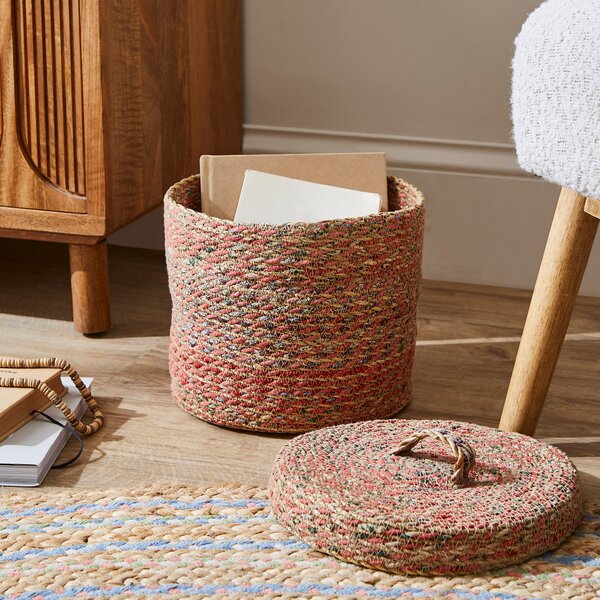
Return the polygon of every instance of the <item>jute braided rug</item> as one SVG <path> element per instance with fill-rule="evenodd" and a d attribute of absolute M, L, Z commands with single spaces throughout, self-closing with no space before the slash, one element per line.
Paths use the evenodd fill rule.
<path fill-rule="evenodd" d="M 315 552 L 286 532 L 272 517 L 264 488 L 231 486 L 198 489 L 190 486 L 162 486 L 124 492 L 58 492 L 13 494 L 0 489 L 0 598 L 39 600 L 59 598 L 279 598 L 283 599 L 378 598 L 431 598 L 493 600 L 540 598 L 587 600 L 600 597 L 600 502 L 586 505 L 584 520 L 578 530 L 557 550 L 518 566 L 480 576 L 438 577 L 397 576 L 358 567 Z"/>

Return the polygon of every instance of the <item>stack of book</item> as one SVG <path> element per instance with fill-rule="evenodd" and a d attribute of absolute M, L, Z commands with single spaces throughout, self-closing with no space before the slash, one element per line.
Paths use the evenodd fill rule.
<path fill-rule="evenodd" d="M 67 422 L 62 412 L 50 403 L 46 397 L 38 390 L 31 388 L 0 387 L 0 486 L 39 486 L 69 439 L 70 434 L 68 430 L 60 427 L 32 411 L 42 411 L 63 424 Z M 60 369 L 0 369 L 0 377 L 13 378 L 29 378 L 42 380 L 61 396 L 78 418 L 83 416 L 87 407 L 84 399 L 69 378 L 62 378 Z M 83 378 L 84 383 L 90 388 L 93 379 Z"/>

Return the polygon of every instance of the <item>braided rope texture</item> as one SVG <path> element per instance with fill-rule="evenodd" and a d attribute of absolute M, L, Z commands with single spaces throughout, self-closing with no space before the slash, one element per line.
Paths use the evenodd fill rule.
<path fill-rule="evenodd" d="M 451 483 L 460 484 L 467 478 L 471 468 L 475 465 L 476 453 L 472 446 L 446 430 L 440 429 L 434 429 L 432 430 L 424 429 L 413 434 L 401 442 L 399 446 L 392 451 L 392 454 L 399 455 L 412 450 L 419 442 L 427 437 L 432 437 L 449 446 L 456 458 L 454 467 L 454 471 L 450 479 Z"/>
<path fill-rule="evenodd" d="M 412 599 L 443 598 L 449 600 L 521 600 L 525 598 L 589 600 L 600 597 L 600 502 L 588 505 L 578 529 L 560 548 L 516 567 L 475 576 L 423 577 L 394 575 L 353 565 L 311 550 L 305 543 L 291 536 L 273 517 L 263 488 L 236 486 L 200 488 L 172 484 L 130 491 L 51 491 L 13 495 L 4 491 L 0 498 L 0 597 L 4 600 L 56 600 L 66 598 L 108 598 L 115 600 L 138 598 L 211 598 L 233 600 L 264 599 Z"/>
<path fill-rule="evenodd" d="M 392 416 L 410 401 L 412 366 L 416 335 L 416 307 L 420 283 L 424 214 L 422 194 L 396 177 L 388 180 L 390 212 L 359 218 L 279 225 L 248 225 L 206 216 L 200 212 L 199 176 L 195 176 L 173 186 L 165 195 L 165 230 L 167 263 L 172 304 L 170 363 L 173 397 L 182 408 L 200 418 L 216 424 L 242 429 L 282 432 L 300 432 L 338 423 Z"/>
<path fill-rule="evenodd" d="M 281 450 L 274 464 L 270 484 L 270 497 L 274 513 L 283 525 L 314 548 L 347 561 L 392 572 L 428 575 L 474 573 L 513 565 L 557 547 L 576 528 L 581 516 L 581 503 L 577 471 L 566 455 L 559 449 L 526 436 L 472 424 L 437 420 L 382 420 L 327 428 L 305 434 L 290 441 Z M 456 456 L 448 446 L 431 437 L 425 438 L 407 455 L 393 455 L 399 443 L 422 429 L 443 429 L 471 445 L 477 453 L 477 460 L 463 485 L 451 484 Z"/>

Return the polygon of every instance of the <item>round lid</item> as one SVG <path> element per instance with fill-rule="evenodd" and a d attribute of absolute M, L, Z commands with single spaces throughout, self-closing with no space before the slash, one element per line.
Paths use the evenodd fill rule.
<path fill-rule="evenodd" d="M 516 563 L 556 547 L 577 525 L 582 514 L 577 471 L 566 455 L 556 448 L 523 435 L 471 424 L 451 421 L 379 420 L 320 429 L 295 438 L 283 447 L 274 464 L 270 484 L 270 497 L 274 514 L 281 523 L 316 549 L 347 561 L 393 572 L 428 574 L 453 574 L 482 571 Z"/>

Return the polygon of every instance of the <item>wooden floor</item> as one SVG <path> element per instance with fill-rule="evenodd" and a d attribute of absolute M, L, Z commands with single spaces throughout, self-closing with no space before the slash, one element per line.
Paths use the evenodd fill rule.
<path fill-rule="evenodd" d="M 114 327 L 107 335 L 84 337 L 72 330 L 67 251 L 65 246 L 0 239 L 0 354 L 19 356 L 57 355 L 71 361 L 81 374 L 95 377 L 94 390 L 108 417 L 105 428 L 87 440 L 83 459 L 70 469 L 51 471 L 43 485 L 73 488 L 108 488 L 178 481 L 198 483 L 232 482 L 266 484 L 274 455 L 288 437 L 234 432 L 204 423 L 180 410 L 170 398 L 167 359 L 170 303 L 163 255 L 157 252 L 110 247 L 111 293 Z M 414 394 L 412 404 L 401 415 L 406 418 L 452 418 L 497 426 L 528 304 L 529 293 L 515 290 L 445 283 L 425 282 L 419 308 L 419 340 L 414 371 Z M 600 496 L 600 299 L 580 298 L 538 430 L 538 437 L 555 443 L 572 457 L 581 472 L 586 497 Z"/>

